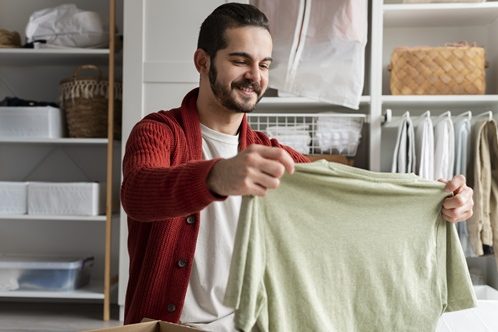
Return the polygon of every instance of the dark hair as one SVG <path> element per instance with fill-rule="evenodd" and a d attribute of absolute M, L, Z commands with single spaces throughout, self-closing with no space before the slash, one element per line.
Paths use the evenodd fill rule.
<path fill-rule="evenodd" d="M 198 41 L 197 47 L 206 51 L 211 58 L 215 57 L 216 53 L 219 49 L 223 49 L 227 47 L 227 42 L 225 36 L 225 31 L 230 28 L 249 26 L 254 26 L 261 27 L 269 31 L 269 25 L 268 20 L 264 13 L 252 5 L 237 3 L 226 3 L 216 8 L 204 21 L 201 26 Z"/>

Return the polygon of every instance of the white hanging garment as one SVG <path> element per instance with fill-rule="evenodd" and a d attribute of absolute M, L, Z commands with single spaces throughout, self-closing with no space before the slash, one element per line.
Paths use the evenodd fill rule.
<path fill-rule="evenodd" d="M 269 19 L 274 44 L 273 53 L 274 62 L 272 66 L 269 86 L 296 95 L 324 101 L 358 110 L 364 82 L 364 62 L 368 28 L 368 0 L 251 0 L 251 2 L 263 11 Z"/>
<path fill-rule="evenodd" d="M 397 173 L 411 173 L 415 171 L 416 160 L 415 145 L 415 137 L 413 124 L 408 112 L 403 115 L 398 130 L 397 139 L 393 156 L 393 160 L 392 167 L 391 171 Z"/>
<path fill-rule="evenodd" d="M 453 177 L 454 159 L 454 130 L 453 123 L 451 119 L 451 116 L 448 112 L 440 117 L 435 125 L 434 134 L 435 145 L 434 162 L 434 179 L 450 179 Z"/>
<path fill-rule="evenodd" d="M 432 119 L 427 111 L 420 119 L 416 127 L 415 134 L 416 158 L 417 161 L 416 174 L 426 179 L 430 180 L 434 179 L 434 136 Z"/>
<path fill-rule="evenodd" d="M 458 174 L 466 175 L 467 171 L 467 167 L 469 159 L 470 147 L 470 143 L 471 123 L 470 118 L 466 117 L 462 118 L 457 118 L 454 122 L 455 144 L 455 160 L 454 175 L 460 175 Z"/>
<path fill-rule="evenodd" d="M 470 149 L 470 144 L 471 124 L 470 117 L 461 117 L 455 119 L 454 123 L 455 145 L 455 160 L 454 175 L 460 175 L 458 174 L 467 175 L 467 167 L 469 159 Z M 472 249 L 469 234 L 467 222 L 461 222 L 456 225 L 463 251 L 466 257 L 471 257 L 476 256 Z"/>

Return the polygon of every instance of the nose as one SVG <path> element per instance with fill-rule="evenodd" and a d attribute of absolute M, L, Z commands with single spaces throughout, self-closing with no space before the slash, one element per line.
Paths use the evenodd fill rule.
<path fill-rule="evenodd" d="M 261 72 L 259 67 L 257 64 L 249 67 L 245 74 L 245 78 L 254 82 L 255 82 L 259 83 L 261 79 Z"/>

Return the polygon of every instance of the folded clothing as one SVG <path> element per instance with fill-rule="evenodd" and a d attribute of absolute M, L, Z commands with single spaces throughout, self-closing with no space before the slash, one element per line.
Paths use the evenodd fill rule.
<path fill-rule="evenodd" d="M 291 147 L 297 151 L 301 153 L 305 154 L 309 153 L 311 138 L 308 125 L 297 125 L 293 126 L 271 126 L 266 128 L 266 133 L 272 138 L 277 139 L 280 143 Z"/>
<path fill-rule="evenodd" d="M 350 156 L 354 156 L 356 152 L 361 136 L 361 131 L 363 123 L 363 118 L 343 117 L 322 117 L 318 119 L 317 124 L 316 137 L 318 145 L 322 153 L 332 152 L 340 154 L 344 154 Z"/>

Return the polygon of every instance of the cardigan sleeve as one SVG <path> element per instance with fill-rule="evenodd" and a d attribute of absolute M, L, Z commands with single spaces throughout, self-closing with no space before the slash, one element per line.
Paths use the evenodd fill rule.
<path fill-rule="evenodd" d="M 175 141 L 179 139 L 168 126 L 154 121 L 145 120 L 136 125 L 129 136 L 123 161 L 123 183 L 121 189 L 121 197 L 123 208 L 130 217 L 138 221 L 156 221 L 174 217 L 185 216 L 199 211 L 213 201 L 226 199 L 209 191 L 206 181 L 208 175 L 213 166 L 220 159 L 192 161 L 188 161 L 187 155 L 188 151 Z"/>

